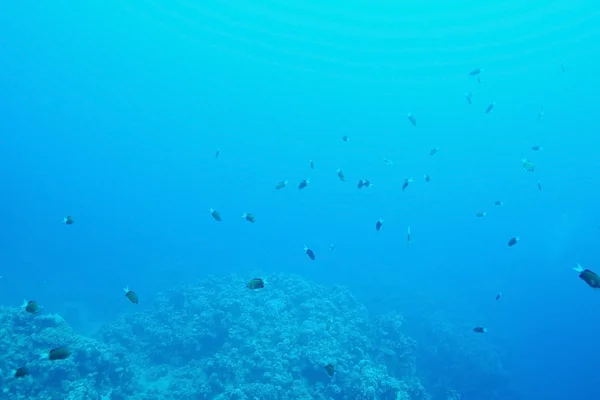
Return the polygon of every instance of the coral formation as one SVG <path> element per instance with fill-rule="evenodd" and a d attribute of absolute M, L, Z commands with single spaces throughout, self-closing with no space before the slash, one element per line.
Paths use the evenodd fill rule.
<path fill-rule="evenodd" d="M 76 335 L 58 315 L 30 315 L 18 309 L 0 309 L 0 344 L 3 355 L 0 360 L 3 375 L 1 382 L 3 393 L 13 399 L 174 399 L 183 400 L 214 399 L 263 399 L 426 400 L 431 398 L 417 373 L 417 342 L 403 334 L 403 316 L 396 312 L 371 319 L 366 309 L 343 287 L 326 288 L 312 284 L 296 276 L 272 275 L 263 289 L 249 290 L 244 279 L 234 276 L 219 279 L 210 277 L 198 285 L 189 285 L 160 293 L 149 310 L 123 315 L 102 328 L 94 339 Z M 74 352 L 68 360 L 52 361 L 40 359 L 40 352 L 59 345 L 66 345 Z M 7 371 L 27 364 L 32 372 L 30 377 L 17 380 Z M 331 377 L 324 368 L 330 363 L 335 371 Z M 460 395 L 446 387 L 453 399 Z"/>
<path fill-rule="evenodd" d="M 18 308 L 0 308 L 0 349 L 2 356 L 0 360 L 0 378 L 1 392 L 4 397 L 16 400 L 33 398 L 41 400 L 50 399 L 94 399 L 99 394 L 108 393 L 112 387 L 120 386 L 130 380 L 132 375 L 128 370 L 125 352 L 117 349 L 110 349 L 106 344 L 75 334 L 66 322 L 59 315 L 31 315 Z M 51 361 L 47 359 L 48 350 L 58 346 L 67 346 L 72 352 L 71 357 L 65 360 Z M 11 373 L 11 370 L 27 365 L 31 375 L 17 380 Z"/>

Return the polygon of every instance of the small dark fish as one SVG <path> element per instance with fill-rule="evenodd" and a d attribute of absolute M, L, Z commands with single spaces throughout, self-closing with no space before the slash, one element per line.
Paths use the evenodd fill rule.
<path fill-rule="evenodd" d="M 314 161 L 312 160 L 310 160 L 309 163 L 310 168 L 313 169 L 315 168 L 314 163 Z"/>
<path fill-rule="evenodd" d="M 594 272 L 588 269 L 584 269 L 579 263 L 577 266 L 572 269 L 579 273 L 579 277 L 587 283 L 591 287 L 596 289 L 600 289 L 600 277 Z"/>
<path fill-rule="evenodd" d="M 471 76 L 475 76 L 479 75 L 482 71 L 480 68 L 476 68 L 472 70 L 471 70 L 468 75 Z"/>
<path fill-rule="evenodd" d="M 72 225 L 74 222 L 74 220 L 72 216 L 67 216 L 63 218 L 63 223 L 66 225 Z"/>
<path fill-rule="evenodd" d="M 432 148 L 429 153 L 430 156 L 432 156 L 436 154 L 439 150 L 439 148 L 437 147 L 433 148 Z"/>
<path fill-rule="evenodd" d="M 538 182 L 537 185 L 538 190 L 541 191 L 542 191 L 542 186 L 540 182 Z"/>
<path fill-rule="evenodd" d="M 276 190 L 280 190 L 286 187 L 288 183 L 288 181 L 286 180 L 282 181 L 281 181 L 276 184 L 275 187 Z"/>
<path fill-rule="evenodd" d="M 219 157 L 220 153 L 220 149 L 217 149 L 215 155 L 215 159 Z"/>
<path fill-rule="evenodd" d="M 535 165 L 530 161 L 524 158 L 524 159 L 521 160 L 523 169 L 524 169 L 529 172 L 534 172 L 535 170 Z"/>
<path fill-rule="evenodd" d="M 495 102 L 493 102 L 489 104 L 485 111 L 486 114 L 488 114 L 492 111 L 495 106 Z"/>
<path fill-rule="evenodd" d="M 310 179 L 305 179 L 301 181 L 298 187 L 299 190 L 301 190 L 305 188 L 310 183 Z"/>
<path fill-rule="evenodd" d="M 329 249 L 330 251 L 334 251 L 335 250 L 335 246 L 334 244 L 330 244 Z"/>
<path fill-rule="evenodd" d="M 314 251 L 310 249 L 306 246 L 304 246 L 304 250 L 306 254 L 311 260 L 315 260 L 315 255 Z"/>
<path fill-rule="evenodd" d="M 325 326 L 326 331 L 327 331 L 331 330 L 332 324 L 332 320 L 330 319 L 328 319 Z"/>
<path fill-rule="evenodd" d="M 500 299 L 502 297 L 502 293 L 498 293 L 495 298 L 496 301 Z"/>
<path fill-rule="evenodd" d="M 518 237 L 515 237 L 511 238 L 508 242 L 508 246 L 511 247 L 518 243 L 520 240 L 520 238 Z"/>
<path fill-rule="evenodd" d="M 334 375 L 335 371 L 335 366 L 331 364 L 327 364 L 324 368 L 327 374 L 331 377 Z"/>
<path fill-rule="evenodd" d="M 431 179 L 429 175 L 427 173 L 426 175 L 425 173 L 424 178 L 427 183 L 429 183 Z"/>
<path fill-rule="evenodd" d="M 248 213 L 243 213 L 241 217 L 242 218 L 249 222 L 253 223 L 255 222 L 255 218 L 252 214 Z"/>
<path fill-rule="evenodd" d="M 470 93 L 466 93 L 465 96 L 466 99 L 469 104 L 472 104 L 472 100 L 473 94 L 471 91 Z"/>
<path fill-rule="evenodd" d="M 540 109 L 539 113 L 538 111 L 538 117 L 537 115 L 538 120 L 542 120 L 544 116 L 545 112 L 544 113 L 544 109 L 543 105 Z"/>
<path fill-rule="evenodd" d="M 487 212 L 480 211 L 475 214 L 477 218 L 482 218 L 487 216 Z"/>
<path fill-rule="evenodd" d="M 543 150 L 543 147 L 535 145 L 531 147 L 531 150 L 535 151 L 539 151 Z"/>
<path fill-rule="evenodd" d="M 254 278 L 247 283 L 246 287 L 251 290 L 260 289 L 264 288 L 265 284 L 263 280 L 259 278 Z"/>
<path fill-rule="evenodd" d="M 27 376 L 30 374 L 29 369 L 26 367 L 21 367 L 13 371 L 13 374 L 14 378 L 18 378 L 17 379 L 26 377 Z"/>
<path fill-rule="evenodd" d="M 481 84 L 481 80 L 480 76 L 477 76 L 477 83 L 480 84 Z"/>
<path fill-rule="evenodd" d="M 407 246 L 409 246 L 412 242 L 411 230 L 410 225 L 407 230 Z"/>
<path fill-rule="evenodd" d="M 380 230 L 382 227 L 384 221 L 383 219 L 379 219 L 376 223 L 375 227 L 377 231 L 381 231 Z"/>
<path fill-rule="evenodd" d="M 410 183 L 414 182 L 414 181 L 412 177 L 410 178 L 406 178 L 403 183 L 402 187 L 402 191 L 403 191 L 407 188 Z"/>
<path fill-rule="evenodd" d="M 501 201 L 499 200 L 497 200 L 493 203 L 497 206 L 501 206 L 505 204 Z"/>
<path fill-rule="evenodd" d="M 410 122 L 413 126 L 416 126 L 417 124 L 416 117 L 413 115 L 409 113 L 407 117 Z"/>
<path fill-rule="evenodd" d="M 341 138 L 343 142 L 348 142 L 349 140 L 349 136 L 345 135 L 341 137 Z"/>
<path fill-rule="evenodd" d="M 23 304 L 23 306 L 26 312 L 29 313 L 33 314 L 37 314 L 40 312 L 40 308 L 37 302 L 35 301 L 29 301 L 25 300 Z"/>
<path fill-rule="evenodd" d="M 221 214 L 217 211 L 212 208 L 210 208 L 209 211 L 214 219 L 217 221 L 222 221 Z"/>
<path fill-rule="evenodd" d="M 345 176 L 342 170 L 338 168 L 336 171 L 336 173 L 338 177 L 341 181 L 345 181 Z"/>
<path fill-rule="evenodd" d="M 62 360 L 66 359 L 71 355 L 71 351 L 67 348 L 63 346 L 52 349 L 48 352 L 47 358 L 52 361 L 58 360 Z"/>
<path fill-rule="evenodd" d="M 479 327 L 475 327 L 473 330 L 473 332 L 478 333 L 485 333 L 487 332 L 487 328 Z"/>
<path fill-rule="evenodd" d="M 363 180 L 359 180 L 357 186 L 358 189 L 361 189 L 364 185 L 364 184 Z"/>
<path fill-rule="evenodd" d="M 125 295 L 132 303 L 137 304 L 139 303 L 139 299 L 137 294 L 129 289 L 127 286 L 126 288 L 124 288 Z"/>
<path fill-rule="evenodd" d="M 368 187 L 367 188 L 373 185 L 372 184 L 370 181 L 371 180 L 366 179 L 362 181 L 364 182 L 363 183 L 364 187 Z"/>

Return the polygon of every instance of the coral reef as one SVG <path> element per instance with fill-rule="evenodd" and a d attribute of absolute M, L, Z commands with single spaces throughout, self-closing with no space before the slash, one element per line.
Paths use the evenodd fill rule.
<path fill-rule="evenodd" d="M 246 281 L 236 276 L 220 280 L 212 278 L 199 285 L 191 285 L 161 293 L 151 311 L 125 316 L 104 327 L 100 333 L 101 340 L 111 345 L 134 350 L 140 364 L 166 365 L 165 370 L 178 367 L 178 376 L 171 376 L 170 386 L 178 390 L 182 399 L 202 398 L 279 399 L 396 399 L 398 392 L 412 393 L 411 399 L 426 399 L 427 395 L 414 375 L 414 357 L 410 354 L 415 342 L 397 333 L 401 323 L 395 324 L 391 315 L 373 328 L 366 309 L 344 288 L 325 289 L 293 276 L 272 276 L 263 290 L 247 290 Z M 385 364 L 385 358 L 396 360 L 393 367 L 402 374 L 391 376 Z M 375 345 L 372 333 L 385 330 L 388 336 Z M 335 375 L 329 378 L 323 367 L 330 363 L 335 365 Z M 195 382 L 196 391 L 186 390 L 189 382 Z M 148 380 L 161 379 L 160 375 L 154 375 Z"/>
<path fill-rule="evenodd" d="M 107 348 L 108 346 L 93 339 L 77 335 L 59 315 L 35 315 L 29 314 L 18 308 L 0 308 L 0 364 L 0 380 L 2 397 L 16 400 L 33 398 L 41 400 L 50 399 L 70 400 L 93 399 L 100 394 L 108 393 L 112 387 L 123 385 L 134 376 L 129 372 L 125 352 Z M 60 346 L 67 346 L 73 354 L 66 360 L 51 361 L 47 359 L 48 350 Z M 11 370 L 27 365 L 31 375 L 21 379 L 14 378 Z"/>
<path fill-rule="evenodd" d="M 350 400 L 428 400 L 432 398 L 419 377 L 417 366 L 418 343 L 404 334 L 404 320 L 401 314 L 394 312 L 372 319 L 365 308 L 343 287 L 324 288 L 295 276 L 275 275 L 269 277 L 264 289 L 252 290 L 246 288 L 247 279 L 235 276 L 220 278 L 211 277 L 198 284 L 171 289 L 159 294 L 150 309 L 123 315 L 104 326 L 93 339 L 75 334 L 60 316 L 52 315 L 30 315 L 20 309 L 0 308 L 0 348 L 4 354 L 0 359 L 2 394 L 10 399 L 151 400 L 167 399 L 190 400 L 210 399 L 269 400 L 313 399 Z M 66 360 L 52 361 L 40 359 L 40 353 L 60 345 L 68 346 L 74 353 Z M 13 378 L 8 371 L 24 365 L 30 368 L 31 376 L 21 379 Z M 449 379 L 442 398 L 461 398 Z M 336 367 L 332 377 L 324 370 L 327 363 Z"/>

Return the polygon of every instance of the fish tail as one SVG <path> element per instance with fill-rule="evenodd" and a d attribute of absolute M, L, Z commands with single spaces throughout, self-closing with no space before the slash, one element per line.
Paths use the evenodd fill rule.
<path fill-rule="evenodd" d="M 574 268 L 573 266 L 573 270 L 574 270 L 579 273 L 584 271 L 583 267 L 578 263 Z"/>
<path fill-rule="evenodd" d="M 123 288 L 124 292 L 127 293 L 130 291 L 128 286 L 127 286 Z"/>
<path fill-rule="evenodd" d="M 247 217 L 247 213 L 243 213 L 241 216 L 241 218 L 246 218 Z"/>

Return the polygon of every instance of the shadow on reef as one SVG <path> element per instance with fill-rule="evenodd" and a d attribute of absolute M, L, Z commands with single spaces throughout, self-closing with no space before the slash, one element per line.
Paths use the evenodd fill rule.
<path fill-rule="evenodd" d="M 403 334 L 403 316 L 395 312 L 370 320 L 366 309 L 343 287 L 327 288 L 315 285 L 296 276 L 274 275 L 263 290 L 248 290 L 240 277 L 210 278 L 198 284 L 169 290 L 158 295 L 151 310 L 127 314 L 104 326 L 93 339 L 76 335 L 60 317 L 52 315 L 31 316 L 18 309 L 0 309 L 2 328 L 0 335 L 2 379 L 2 393 L 10 399 L 99 399 L 176 400 L 223 399 L 256 400 L 260 399 L 409 400 L 432 400 L 417 374 L 417 342 Z M 34 361 L 39 353 L 56 345 L 67 345 L 74 351 L 71 358 L 60 362 Z M 32 377 L 17 380 L 4 372 L 27 363 Z M 446 387 L 442 400 L 460 398 L 454 387 Z M 480 398 L 501 399 L 491 393 L 479 393 Z M 331 378 L 325 369 L 330 363 L 336 369 Z"/>

